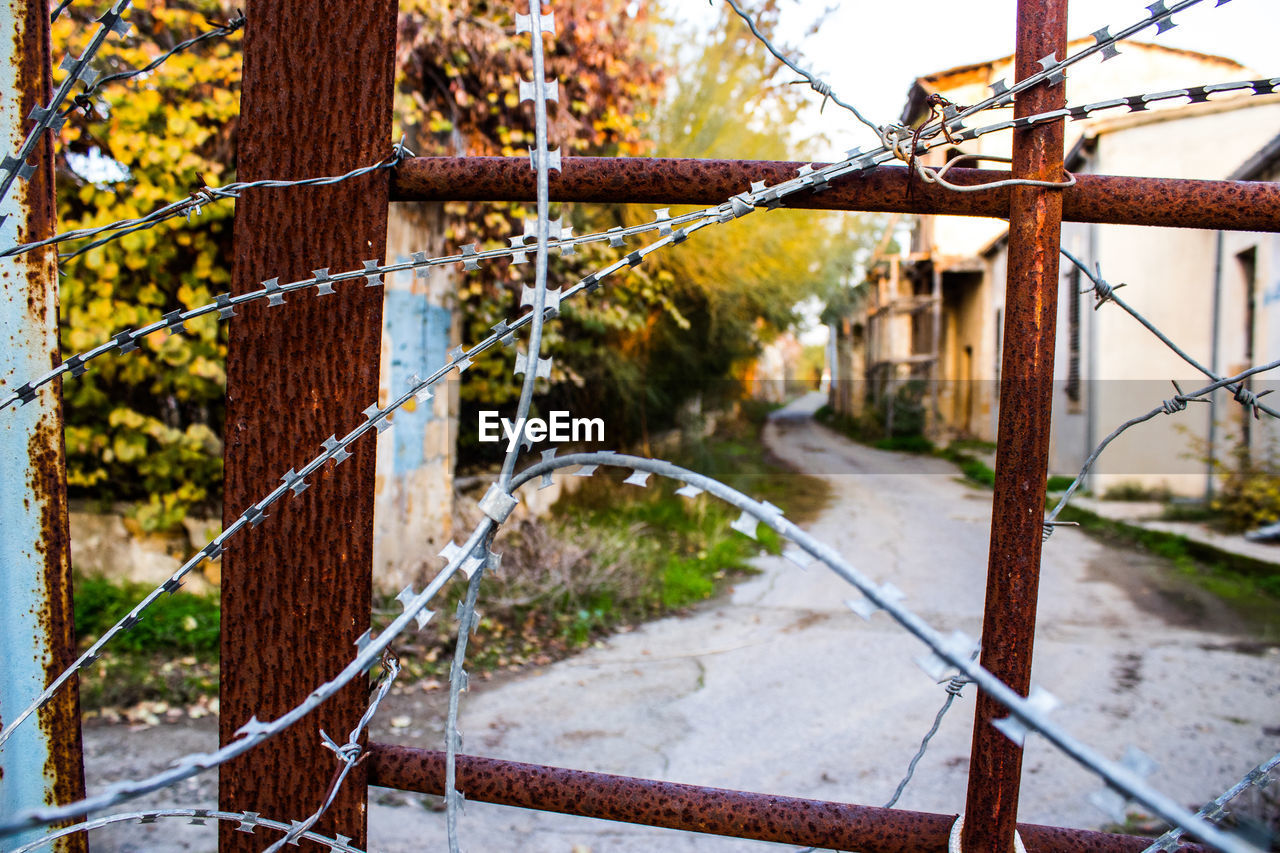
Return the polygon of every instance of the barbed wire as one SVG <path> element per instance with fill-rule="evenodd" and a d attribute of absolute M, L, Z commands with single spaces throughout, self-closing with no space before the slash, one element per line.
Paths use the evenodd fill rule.
<path fill-rule="evenodd" d="M 946 680 L 946 698 L 937 712 L 931 726 L 922 739 L 908 766 L 907 771 L 896 787 L 894 793 L 882 807 L 886 809 L 893 808 L 911 781 L 918 765 L 926 753 L 932 739 L 936 735 L 945 716 L 954 702 L 960 695 L 964 686 L 972 682 L 965 674 L 959 673 Z M 817 853 L 819 848 L 811 846 L 798 851 L 796 853 Z M 976 648 L 971 654 L 970 660 L 976 660 L 979 654 Z"/>
<path fill-rule="evenodd" d="M 1201 363 L 1186 352 L 1149 320 L 1118 295 L 1115 291 L 1126 284 L 1112 285 L 1102 277 L 1100 264 L 1094 272 L 1067 249 L 1060 247 L 1060 253 L 1065 257 L 1089 279 L 1092 285 L 1081 293 L 1093 292 L 1096 296 L 1095 311 L 1107 302 L 1114 303 L 1136 320 L 1183 360 L 1211 380 L 1217 381 L 1223 377 Z M 1257 395 L 1252 398 L 1246 398 L 1240 402 L 1274 417 L 1280 418 L 1280 412 L 1256 402 Z M 1225 388 L 1234 395 L 1239 394 L 1244 387 L 1239 385 L 1229 385 Z"/>
<path fill-rule="evenodd" d="M 63 121 L 78 109 L 87 109 L 92 105 L 90 98 L 106 85 L 140 76 L 153 71 L 173 56 L 205 41 L 229 35 L 243 28 L 247 22 L 243 12 L 238 12 L 236 16 L 225 23 L 217 24 L 212 29 L 177 44 L 154 59 L 142 68 L 128 70 L 107 75 L 95 81 L 72 99 L 72 104 L 63 110 L 62 115 Z"/>
<path fill-rule="evenodd" d="M 68 260 L 126 235 L 150 228 L 182 215 L 199 214 L 204 205 L 222 200 L 239 198 L 245 189 L 280 188 L 335 185 L 376 171 L 393 169 L 413 154 L 401 142 L 394 144 L 390 156 L 374 164 L 357 168 L 340 175 L 290 180 L 261 180 L 245 182 L 235 182 L 218 187 L 203 185 L 192 191 L 188 197 L 170 203 L 149 214 L 137 218 L 117 220 L 103 225 L 69 231 L 43 239 L 13 246 L 0 252 L 0 257 L 13 256 L 51 245 L 73 240 L 90 238 L 105 234 L 109 236 L 79 248 L 75 251 L 60 256 L 60 260 Z"/>
<path fill-rule="evenodd" d="M 1217 823 L 1228 814 L 1225 807 L 1246 791 L 1255 787 L 1264 787 L 1272 781 L 1272 773 L 1280 764 L 1280 752 L 1256 767 L 1232 787 L 1196 812 L 1197 817 Z M 1182 827 L 1174 827 L 1160 836 L 1142 853 L 1159 853 L 1159 851 L 1174 851 L 1179 847 L 1181 838 L 1187 833 Z"/>
<path fill-rule="evenodd" d="M 99 74 L 89 67 L 91 61 L 111 33 L 125 36 L 130 26 L 122 17 L 131 0 L 114 0 L 110 7 L 97 19 L 101 25 L 91 38 L 81 57 L 75 58 L 69 53 L 58 66 L 68 73 L 46 106 L 34 108 L 27 118 L 36 122 L 25 137 L 16 154 L 4 156 L 0 163 L 0 200 L 5 199 L 15 179 L 27 180 L 34 174 L 36 166 L 29 161 L 45 131 L 52 130 L 56 133 L 65 121 L 65 116 L 58 111 L 78 80 L 90 87 Z M 9 214 L 1 214 L 1 226 Z"/>
<path fill-rule="evenodd" d="M 160 331 L 181 332 L 186 321 L 217 312 L 222 320 L 236 315 L 227 309 L 265 298 L 277 305 L 286 293 L 317 287 L 321 296 L 332 292 L 332 284 L 366 277 L 373 286 L 382 274 L 462 263 L 467 270 L 477 269 L 481 262 L 509 258 L 515 263 L 527 263 L 528 239 L 535 234 L 528 224 L 524 235 L 510 237 L 508 247 L 481 250 L 474 244 L 464 245 L 458 254 L 428 258 L 424 253 L 415 253 L 414 260 L 389 264 L 365 261 L 362 269 L 320 275 L 282 285 L 270 278 L 261 289 L 234 296 L 222 293 L 211 302 L 190 309 L 167 312 L 162 319 L 136 330 L 123 329 L 107 341 L 72 356 L 42 376 L 27 381 L 0 400 L 0 410 L 32 400 L 38 388 L 66 374 L 76 377 L 84 373 L 88 362 L 117 350 L 122 354 L 136 350 L 138 340 Z M 549 239 L 549 247 L 569 255 L 579 246 L 608 240 L 613 247 L 621 247 L 625 239 L 656 231 L 663 233 L 707 219 L 718 225 L 762 208 L 772 210 L 783 206 L 788 197 L 803 192 L 821 192 L 839 177 L 874 168 L 897 158 L 894 153 L 882 148 L 866 152 L 851 148 L 846 158 L 831 164 L 802 166 L 797 177 L 767 188 L 762 180 L 720 205 L 671 217 L 668 209 L 657 209 L 654 222 L 574 236 L 570 226 L 556 225 L 560 237 Z M 391 158 L 340 176 L 289 181 L 261 181 L 224 187 L 210 192 L 226 192 L 254 187 L 290 186 L 335 183 L 382 168 L 392 168 L 407 152 L 400 144 Z M 1075 118 L 1085 118 L 1101 111 L 1127 105 L 1134 97 L 1146 99 L 1145 103 L 1185 96 L 1186 89 L 1098 102 L 1068 109 Z M 1251 96 L 1271 94 L 1280 84 L 1280 77 L 1220 84 L 1220 91 L 1249 90 Z M 79 232 L 69 232 L 50 239 L 0 252 L 0 256 L 89 235 Z M 149 227 L 163 220 L 136 219 L 83 230 L 98 233 L 118 227 Z M 194 199 L 184 199 L 156 212 L 170 218 L 186 211 Z M 1004 122 L 970 130 L 972 138 L 1010 128 L 1013 122 Z M 1031 124 L 1063 117 L 1057 110 L 1019 120 Z M 986 189 L 1006 185 L 1006 181 L 977 187 Z M 88 245 L 75 254 L 93 248 Z"/>
<path fill-rule="evenodd" d="M 14 849 L 11 853 L 31 853 L 60 839 L 77 833 L 92 831 L 116 824 L 137 822 L 141 825 L 153 824 L 160 819 L 186 818 L 190 824 L 205 825 L 204 820 L 211 820 L 238 824 L 237 830 L 251 834 L 259 827 L 287 832 L 292 826 L 281 821 L 265 818 L 254 812 L 233 812 L 214 809 L 171 807 L 167 808 L 113 814 L 59 828 L 36 840 Z M 366 853 L 363 849 L 353 846 L 350 839 L 345 836 L 328 836 L 305 830 L 298 837 L 328 847 L 330 853 Z"/>
<path fill-rule="evenodd" d="M 1280 368 L 1280 359 L 1250 368 L 1231 377 L 1226 377 L 1188 393 L 1183 392 L 1177 382 L 1173 382 L 1176 393 L 1149 411 L 1129 419 L 1116 428 L 1097 445 L 1086 459 L 1079 473 L 1045 519 L 1044 536 L 1049 538 L 1057 518 L 1101 454 L 1109 444 L 1129 429 L 1162 414 L 1175 414 L 1186 409 L 1189 402 L 1208 402 L 1204 397 L 1216 390 L 1237 384 L 1254 375 Z M 1257 396 L 1248 391 L 1248 402 L 1241 400 L 1242 404 L 1256 412 L 1259 405 L 1256 401 Z"/>
<path fill-rule="evenodd" d="M 383 671 L 366 711 L 349 734 L 346 743 L 338 745 L 321 729 L 320 736 L 325 746 L 332 751 L 339 762 L 339 766 L 320 807 L 306 819 L 294 822 L 286 834 L 267 848 L 263 853 L 278 853 L 287 845 L 297 845 L 297 839 L 312 828 L 329 808 L 351 770 L 368 758 L 361 737 L 401 671 L 399 660 L 389 647 L 383 650 L 381 661 Z"/>
<path fill-rule="evenodd" d="M 754 19 L 733 0 L 724 0 L 734 12 L 746 23 L 754 37 L 778 60 L 788 68 L 802 76 L 803 80 L 795 82 L 807 83 L 816 92 L 824 97 L 819 112 L 823 110 L 828 100 L 855 116 L 855 118 L 879 135 L 882 131 L 882 127 L 868 119 L 853 105 L 843 100 L 835 93 L 830 84 L 820 79 L 812 72 L 801 67 L 779 50 L 758 27 Z"/>
<path fill-rule="evenodd" d="M 1113 302 L 1137 321 L 1180 358 L 1213 381 L 1211 385 L 1185 395 L 1178 383 L 1174 380 L 1175 395 L 1151 410 L 1125 421 L 1095 446 L 1083 464 L 1079 473 L 1064 492 L 1053 509 L 1045 518 L 1043 535 L 1046 539 L 1051 536 L 1060 514 L 1080 487 L 1099 457 L 1109 444 L 1129 429 L 1162 414 L 1175 414 L 1186 409 L 1189 402 L 1209 402 L 1203 398 L 1214 390 L 1225 388 L 1232 393 L 1232 399 L 1241 404 L 1248 414 L 1258 417 L 1260 412 L 1280 418 L 1280 413 L 1260 402 L 1259 398 L 1270 393 L 1270 389 L 1257 394 L 1245 387 L 1242 381 L 1251 376 L 1280 367 L 1279 361 L 1251 368 L 1233 377 L 1223 377 L 1202 364 L 1180 347 L 1151 321 L 1114 292 L 1125 284 L 1112 285 L 1102 277 L 1100 264 L 1095 272 L 1067 249 L 1060 247 L 1060 253 L 1087 277 L 1092 284 L 1080 293 L 1093 292 L 1096 298 L 1095 310 L 1108 302 Z"/>

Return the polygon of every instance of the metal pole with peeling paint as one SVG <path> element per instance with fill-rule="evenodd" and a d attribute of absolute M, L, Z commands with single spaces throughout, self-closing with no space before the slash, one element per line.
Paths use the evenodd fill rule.
<path fill-rule="evenodd" d="M 18 714 L 74 657 L 64 442 L 62 429 L 61 380 L 46 386 L 27 404 L 0 414 L 0 616 L 0 727 Z M 0 751 L 0 817 L 43 805 L 67 802 L 84 797 L 78 683 L 74 678 L 58 696 L 22 725 Z M 10 388 L 47 372 L 59 362 L 56 250 L 51 247 L 0 260 L 0 387 Z M 8 154 L 18 150 L 31 123 L 25 119 L 34 108 L 48 103 L 52 88 L 49 6 L 38 0 L 6 0 L 0 11 L 0 144 Z M 30 160 L 37 166 L 29 179 L 16 181 L 0 205 L 0 246 L 52 236 L 56 222 L 52 138 L 47 134 Z M 43 836 L 46 828 L 0 840 L 0 849 L 8 850 Z M 53 850 L 88 850 L 83 832 L 54 843 Z"/>

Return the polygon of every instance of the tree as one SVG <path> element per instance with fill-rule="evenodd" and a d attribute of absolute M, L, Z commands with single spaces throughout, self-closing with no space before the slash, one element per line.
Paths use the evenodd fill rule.
<path fill-rule="evenodd" d="M 148 338 L 128 357 L 101 360 L 82 378 L 64 383 L 69 486 L 73 495 L 145 502 L 138 518 L 149 529 L 175 525 L 191 507 L 220 499 L 222 402 L 224 385 L 225 332 L 212 317 L 188 322 L 188 334 Z M 143 215 L 203 185 L 231 181 L 240 73 L 239 35 L 207 41 L 172 57 L 154 71 L 128 81 L 104 86 L 85 107 L 72 113 L 61 134 L 57 196 L 60 229 L 85 228 Z M 62 262 L 60 338 L 65 357 L 98 344 L 123 327 L 135 328 L 158 319 L 163 311 L 206 304 L 229 284 L 232 207 L 224 203 L 211 205 L 189 223 L 180 219 L 126 236 Z M 210 19 L 225 20 L 226 10 L 211 0 L 192 0 L 135 7 L 130 36 L 109 38 L 96 57 L 95 69 L 107 75 L 141 68 L 179 42 L 211 28 Z M 95 28 L 92 10 L 72 5 L 53 26 L 54 54 L 80 53 Z"/>
<path fill-rule="evenodd" d="M 849 276 L 854 249 L 868 241 L 873 228 L 862 218 L 807 211 L 761 212 L 704 230 L 681 246 L 653 256 L 644 266 L 646 278 L 614 286 L 587 305 L 578 307 L 579 328 L 563 332 L 577 348 L 567 352 L 578 373 L 592 381 L 558 389 L 558 399 L 607 413 L 611 427 L 625 441 L 645 437 L 649 431 L 671 425 L 679 408 L 691 399 L 718 398 L 738 393 L 734 378 L 758 352 L 760 344 L 797 321 L 795 306 L 812 295 L 822 300 Z M 717 24 L 701 40 L 700 48 L 677 71 L 648 128 L 656 154 L 664 156 L 759 159 L 803 159 L 810 142 L 795 131 L 807 91 L 783 83 L 783 66 L 769 55 L 727 5 L 722 7 Z M 589 226 L 635 225 L 652 218 L 652 211 L 634 206 L 605 210 L 603 220 L 575 210 Z M 751 11 L 763 33 L 773 34 L 779 17 L 779 3 L 768 0 Z M 678 31 L 670 41 L 698 44 L 695 35 Z"/>

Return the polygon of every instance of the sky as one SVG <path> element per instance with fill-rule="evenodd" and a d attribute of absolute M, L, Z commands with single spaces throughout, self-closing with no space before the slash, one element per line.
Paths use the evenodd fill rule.
<path fill-rule="evenodd" d="M 799 49 L 799 63 L 833 86 L 833 90 L 875 122 L 898 121 L 912 80 L 929 73 L 1011 54 L 1014 46 L 1016 0 L 894 0 L 890 3 L 859 0 L 782 0 L 781 47 Z M 1173 17 L 1176 27 L 1157 36 L 1155 26 L 1140 32 L 1135 40 L 1228 57 L 1248 66 L 1259 77 L 1280 77 L 1280 0 L 1232 0 L 1216 7 L 1218 0 L 1207 0 Z M 802 136 L 824 133 L 829 141 L 808 152 L 815 160 L 838 159 L 847 148 L 879 144 L 874 134 L 846 112 L 829 104 L 820 116 L 816 109 L 821 97 L 814 95 L 814 109 L 805 117 Z M 1107 25 L 1114 33 L 1150 16 L 1145 7 L 1154 0 L 1069 0 L 1068 39 L 1082 38 Z M 683 0 L 670 11 L 698 27 L 714 24 L 721 0 Z M 817 308 L 804 305 L 801 340 L 808 345 L 825 342 L 826 330 L 817 320 Z M 1111 60 L 1117 76 L 1117 95 L 1137 94 L 1124 86 L 1123 62 Z M 829 7 L 831 11 L 815 35 L 805 34 Z"/>
<path fill-rule="evenodd" d="M 834 90 L 875 122 L 897 121 L 912 81 L 920 75 L 1013 53 L 1015 0 L 897 0 L 888 3 L 865 0 L 783 0 L 782 41 L 803 52 L 802 64 L 831 84 Z M 1135 39 L 1233 58 L 1267 78 L 1280 75 L 1280 0 L 1233 0 L 1215 8 L 1215 0 L 1207 0 L 1173 17 L 1176 27 L 1156 37 L 1154 26 L 1142 32 Z M 1152 0 L 1069 0 L 1068 38 L 1084 37 L 1108 24 L 1114 32 L 1150 16 L 1145 7 Z M 826 156 L 856 145 L 868 146 L 875 138 L 852 117 L 829 104 L 821 117 L 811 116 L 814 129 L 824 130 L 834 143 L 815 156 Z M 719 10 L 700 0 L 686 0 L 680 11 L 701 22 L 711 21 Z M 835 8 L 814 36 L 804 33 L 829 5 Z M 1123 87 L 1122 64 L 1113 60 L 1119 78 L 1116 95 L 1133 94 Z"/>

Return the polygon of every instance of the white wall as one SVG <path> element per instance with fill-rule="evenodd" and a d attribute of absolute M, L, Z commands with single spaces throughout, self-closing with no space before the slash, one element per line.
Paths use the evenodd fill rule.
<path fill-rule="evenodd" d="M 1100 260 L 1104 278 L 1114 285 L 1127 285 L 1117 293 L 1189 354 L 1209 367 L 1212 357 L 1216 232 L 1133 226 L 1064 225 L 1064 243 L 1089 264 Z M 1052 473 L 1075 474 L 1086 452 L 1087 437 L 1097 442 L 1126 419 L 1152 408 L 1175 393 L 1171 379 L 1190 391 L 1208 381 L 1113 303 L 1096 310 L 1082 310 L 1082 341 L 1092 339 L 1093 349 L 1085 345 L 1081 374 L 1091 401 L 1087 424 L 1069 412 L 1062 384 L 1056 390 Z M 1154 116 L 1123 117 L 1098 126 L 1097 146 L 1086 168 L 1089 173 L 1222 179 L 1280 130 L 1280 98 L 1252 98 L 1247 107 L 1226 111 L 1220 103 L 1184 108 L 1175 120 L 1153 120 Z M 1162 415 L 1129 431 L 1107 450 L 1094 468 L 1093 489 L 1098 493 L 1128 481 L 1192 496 L 1204 493 L 1210 406 L 1194 404 L 1174 416 Z M 1235 255 L 1249 246 L 1258 245 L 1258 318 L 1255 328 L 1255 363 L 1280 356 L 1280 300 L 1265 305 L 1264 289 L 1276 279 L 1271 235 L 1225 234 L 1218 363 L 1223 372 L 1243 367 L 1245 292 Z M 1066 381 L 1067 282 L 1065 259 L 1060 294 L 1056 376 Z M 1219 394 L 1218 422 L 1238 418 L 1239 407 Z"/>

